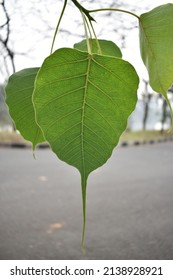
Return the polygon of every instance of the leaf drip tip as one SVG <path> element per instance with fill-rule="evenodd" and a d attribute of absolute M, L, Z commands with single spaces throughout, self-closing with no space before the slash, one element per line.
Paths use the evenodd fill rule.
<path fill-rule="evenodd" d="M 86 251 L 83 239 L 81 245 L 82 250 L 82 254 L 85 256 L 86 255 Z"/>
<path fill-rule="evenodd" d="M 82 236 L 81 246 L 83 255 L 86 255 L 85 244 L 84 245 L 85 236 L 86 220 L 86 192 L 87 182 L 87 178 L 85 176 L 81 175 L 81 179 L 82 195 L 83 211 L 83 221 Z"/>

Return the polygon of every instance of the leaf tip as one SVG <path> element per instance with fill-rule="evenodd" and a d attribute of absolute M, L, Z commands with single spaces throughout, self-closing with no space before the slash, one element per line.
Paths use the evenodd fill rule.
<path fill-rule="evenodd" d="M 81 245 L 82 251 L 82 253 L 85 257 L 86 255 L 86 251 L 83 239 Z"/>
<path fill-rule="evenodd" d="M 33 157 L 36 161 L 35 149 L 35 146 L 36 145 L 32 144 L 32 151 Z"/>
<path fill-rule="evenodd" d="M 87 181 L 87 177 L 81 174 L 81 179 L 82 195 L 83 211 L 83 221 L 82 236 L 81 246 L 83 255 L 86 255 L 85 245 L 84 243 L 85 239 L 85 235 L 86 221 L 86 193 Z"/>

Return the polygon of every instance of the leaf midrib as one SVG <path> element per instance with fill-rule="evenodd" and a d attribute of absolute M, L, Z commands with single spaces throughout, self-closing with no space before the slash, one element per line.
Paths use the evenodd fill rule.
<path fill-rule="evenodd" d="M 82 167 L 83 175 L 82 173 L 84 180 L 86 179 L 86 175 L 85 160 L 84 142 L 84 124 L 85 112 L 86 102 L 88 86 L 89 82 L 88 83 L 89 79 L 89 76 L 91 63 L 92 57 L 89 53 L 88 56 L 88 63 L 86 75 L 85 87 L 84 94 L 82 109 L 82 114 L 81 131 L 81 146 L 82 162 Z"/>

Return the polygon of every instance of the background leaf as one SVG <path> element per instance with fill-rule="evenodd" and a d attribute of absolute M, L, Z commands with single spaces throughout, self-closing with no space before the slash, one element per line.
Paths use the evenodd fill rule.
<path fill-rule="evenodd" d="M 73 49 L 59 49 L 45 60 L 39 71 L 36 79 L 33 100 L 36 112 L 37 121 L 42 129 L 46 139 L 50 144 L 52 149 L 60 159 L 77 168 L 81 175 L 84 221 L 83 234 L 85 227 L 86 185 L 88 176 L 91 172 L 105 163 L 111 155 L 114 148 L 117 144 L 121 133 L 126 129 L 127 119 L 135 107 L 137 99 L 138 77 L 133 67 L 127 62 L 122 59 L 98 55 L 93 55 Z"/>
<path fill-rule="evenodd" d="M 173 115 L 170 103 L 167 96 L 167 91 L 171 86 L 173 82 L 173 4 L 167 4 L 158 7 L 140 16 L 140 46 L 141 54 L 143 61 L 147 68 L 149 73 L 150 84 L 153 89 L 157 92 L 162 94 L 165 98 L 170 106 L 172 117 Z"/>
<path fill-rule="evenodd" d="M 24 138 L 32 143 L 34 149 L 37 144 L 45 141 L 41 130 L 37 124 L 35 120 L 35 113 L 32 101 L 32 95 L 34 87 L 34 82 L 39 68 L 30 68 L 17 72 L 10 77 L 8 81 L 7 85 L 5 89 L 6 93 L 6 102 L 8 106 L 10 115 L 14 122 L 16 127 Z"/>
<path fill-rule="evenodd" d="M 116 44 L 111 41 L 103 40 L 98 40 L 102 53 L 102 55 L 107 55 L 121 58 L 122 56 L 121 50 L 119 48 Z M 81 51 L 85 51 L 88 52 L 87 46 L 87 42 L 86 39 L 78 43 L 74 44 L 74 48 L 75 48 Z M 99 51 L 96 39 L 89 39 L 91 50 L 91 52 L 96 54 L 100 54 L 100 51 Z"/>

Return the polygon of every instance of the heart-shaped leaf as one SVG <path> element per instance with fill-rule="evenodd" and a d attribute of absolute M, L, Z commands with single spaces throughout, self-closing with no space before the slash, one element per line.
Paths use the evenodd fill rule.
<path fill-rule="evenodd" d="M 167 4 L 158 7 L 140 16 L 140 46 L 141 54 L 143 61 L 147 68 L 149 73 L 150 85 L 156 92 L 160 93 L 164 96 L 168 103 L 171 110 L 171 114 L 173 114 L 170 103 L 167 96 L 167 92 L 173 83 L 173 4 Z"/>
<path fill-rule="evenodd" d="M 35 120 L 35 113 L 32 101 L 32 95 L 34 87 L 34 82 L 39 68 L 29 68 L 21 71 L 17 72 L 11 76 L 8 81 L 7 85 L 5 89 L 6 93 L 6 102 L 8 106 L 10 115 L 14 122 L 16 127 L 24 138 L 32 143 L 34 150 L 36 145 L 40 143 L 45 141 L 41 130 L 37 124 Z"/>
<path fill-rule="evenodd" d="M 33 100 L 36 112 L 36 118 L 38 123 L 42 129 L 45 137 L 52 149 L 60 159 L 77 168 L 81 175 L 84 220 L 83 233 L 84 235 L 85 223 L 86 193 L 86 185 L 88 176 L 91 172 L 105 163 L 111 155 L 114 148 L 117 144 L 120 136 L 126 128 L 128 118 L 135 107 L 137 99 L 137 90 L 139 81 L 135 70 L 129 63 L 121 59 L 108 56 L 93 55 L 73 49 L 64 48 L 58 50 L 46 59 L 39 71 L 36 79 Z"/>
<path fill-rule="evenodd" d="M 89 39 L 90 49 L 91 47 L 91 53 L 94 54 L 94 53 L 97 54 L 107 55 L 121 58 L 122 56 L 121 50 L 119 48 L 116 44 L 111 41 L 105 40 L 103 40 Z M 78 43 L 74 44 L 74 48 L 78 49 L 79 50 L 88 52 L 87 45 L 87 40 L 85 39 Z M 97 44 L 97 40 L 99 42 Z M 99 43 L 99 46 L 98 48 L 98 44 Z M 101 49 L 101 54 L 100 52 Z"/>

